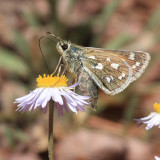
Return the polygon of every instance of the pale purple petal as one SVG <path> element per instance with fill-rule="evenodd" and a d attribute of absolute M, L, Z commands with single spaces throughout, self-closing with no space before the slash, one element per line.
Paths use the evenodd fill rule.
<path fill-rule="evenodd" d="M 39 95 L 41 93 L 37 94 L 34 94 L 32 93 L 28 95 L 30 95 L 28 98 L 27 96 L 25 100 L 21 102 L 17 101 L 17 103 L 21 103 L 17 106 L 20 107 L 21 107 L 27 104 L 32 104 L 33 100 L 34 102 L 35 100 Z M 24 98 L 26 97 L 24 96 L 23 96 Z"/>
<path fill-rule="evenodd" d="M 155 125 L 153 124 L 157 125 L 157 121 L 159 124 L 160 116 L 160 115 L 156 114 L 158 115 L 156 115 L 149 120 L 147 121 L 142 122 L 145 124 L 152 124 Z"/>
<path fill-rule="evenodd" d="M 85 112 L 85 108 L 82 106 L 78 105 L 77 107 L 80 111 Z"/>
<path fill-rule="evenodd" d="M 33 93 L 33 92 L 31 93 L 35 95 L 34 96 L 32 99 L 32 96 L 30 100 L 29 97 L 27 100 L 18 105 L 19 106 L 24 106 L 26 104 L 30 104 L 30 105 L 34 103 L 34 105 L 36 101 L 39 96 L 40 96 L 43 91 L 44 90 L 38 90 L 40 91 L 36 93 L 38 94 Z"/>
<path fill-rule="evenodd" d="M 44 107 L 43 113 L 46 114 L 49 106 L 49 104 L 48 102 L 45 108 Z"/>
<path fill-rule="evenodd" d="M 155 160 L 160 160 L 160 158 L 156 156 L 155 155 Z"/>
<path fill-rule="evenodd" d="M 69 88 L 65 89 L 64 88 L 62 89 L 61 87 L 60 92 L 61 90 L 61 95 L 63 95 L 66 100 L 66 102 L 68 106 L 73 112 L 77 113 L 78 109 L 79 110 L 83 112 L 85 112 L 85 110 L 84 106 L 87 107 L 88 107 L 89 103 L 90 102 L 86 102 L 85 99 L 88 100 L 89 100 L 90 97 L 88 96 L 82 96 L 75 93 L 68 89 Z"/>
<path fill-rule="evenodd" d="M 65 90 L 61 88 L 60 87 L 60 91 L 63 91 L 64 90 L 68 95 L 75 96 L 76 99 L 85 100 L 87 100 L 91 98 L 88 96 L 83 96 L 79 95 L 72 91 L 67 88 Z"/>
<path fill-rule="evenodd" d="M 154 126 L 152 125 L 147 124 L 149 125 L 146 126 L 146 130 L 148 130 L 152 128 Z"/>
<path fill-rule="evenodd" d="M 61 93 L 67 101 L 68 103 L 72 103 L 71 104 L 76 106 L 77 104 L 75 100 L 69 95 L 64 91 L 61 91 Z"/>
<path fill-rule="evenodd" d="M 39 94 L 38 92 L 36 97 L 35 95 L 35 97 L 31 102 L 30 100 L 29 104 L 35 104 L 33 105 L 31 106 L 33 107 L 30 107 L 29 111 L 33 111 L 35 109 L 39 106 L 42 106 L 44 108 L 49 100 L 50 100 L 51 97 L 47 96 L 48 94 L 48 89 L 47 88 L 43 89 Z"/>
<path fill-rule="evenodd" d="M 61 105 L 63 105 L 63 100 L 61 96 L 60 91 L 59 92 L 58 88 L 51 88 L 50 91 L 51 96 L 53 101 L 57 102 Z"/>
<path fill-rule="evenodd" d="M 51 98 L 51 96 L 49 92 L 49 88 L 48 91 L 46 94 L 46 98 L 42 104 L 42 108 L 45 108 L 48 102 Z"/>
<path fill-rule="evenodd" d="M 63 105 L 62 107 L 59 103 L 55 103 L 55 108 L 56 108 L 58 112 L 58 116 L 63 116 L 64 115 L 63 110 Z"/>
<path fill-rule="evenodd" d="M 134 119 L 134 120 L 139 122 L 139 123 L 150 119 L 151 118 L 156 114 L 154 113 L 149 114 L 148 116 L 138 119 Z"/>
<path fill-rule="evenodd" d="M 72 105 L 68 103 L 67 104 L 71 110 L 72 111 L 76 113 L 77 115 L 77 109 Z"/>
<path fill-rule="evenodd" d="M 64 102 L 63 106 L 66 112 L 69 113 L 69 109 L 67 105 L 66 100 L 64 100 Z"/>
<path fill-rule="evenodd" d="M 44 89 L 42 88 L 37 88 L 39 89 L 35 89 L 35 90 L 30 92 L 29 94 L 19 98 L 15 99 L 15 103 L 23 103 L 24 101 L 28 101 L 34 98 L 35 96 L 36 95 L 42 91 Z"/>
<path fill-rule="evenodd" d="M 160 127 L 160 114 L 155 112 L 152 112 L 150 115 L 143 118 L 138 119 L 134 119 L 139 123 L 147 124 L 146 125 L 146 130 L 148 130 L 152 128 L 153 126 L 157 126 Z"/>
<path fill-rule="evenodd" d="M 27 110 L 32 111 L 38 107 L 38 106 L 47 105 L 45 104 L 47 100 L 48 103 L 48 99 L 51 97 L 46 97 L 47 91 L 47 89 L 42 88 L 38 88 L 31 92 L 27 95 L 20 98 L 17 98 L 16 101 L 18 103 L 20 103 L 17 107 L 16 111 L 19 111 L 23 113 L 27 111 Z"/>
<path fill-rule="evenodd" d="M 47 111 L 48 106 L 48 102 L 49 102 L 51 98 L 55 103 L 55 107 L 57 110 L 59 116 L 65 115 L 64 114 L 64 109 L 68 114 L 69 110 L 69 109 L 73 112 L 77 113 L 79 110 L 83 112 L 85 112 L 85 108 L 83 107 L 88 107 L 90 103 L 85 100 L 89 100 L 90 97 L 86 96 L 82 96 L 77 94 L 70 90 L 73 88 L 77 86 L 79 84 L 77 83 L 73 85 L 69 87 L 65 87 L 47 88 L 38 88 L 31 92 L 29 94 L 15 100 L 15 103 L 19 103 L 17 107 L 16 111 L 19 111 L 23 113 L 27 111 L 28 110 L 32 112 L 32 111 L 37 108 L 40 109 L 38 110 L 43 109 L 44 113 L 48 112 Z"/>
<path fill-rule="evenodd" d="M 78 96 L 80 95 L 77 96 L 73 94 L 70 96 L 73 97 L 76 101 L 77 103 L 85 105 L 83 104 L 90 104 L 88 102 L 83 100 L 82 97 L 84 96 Z M 88 99 L 89 99 L 89 98 L 88 97 Z"/>
<path fill-rule="evenodd" d="M 48 97 L 47 95 L 49 91 L 47 87 L 46 89 L 43 90 L 39 96 L 36 101 L 36 106 L 41 106 L 43 104 L 41 103 L 45 103 L 43 102 L 47 99 L 45 98 Z M 49 98 L 51 98 L 50 96 Z"/>
<path fill-rule="evenodd" d="M 78 82 L 68 87 L 65 88 L 73 88 L 77 86 L 78 84 Z"/>
<path fill-rule="evenodd" d="M 75 93 L 71 95 L 78 98 L 77 99 L 83 100 L 87 100 L 91 98 L 88 96 L 82 96 Z"/>

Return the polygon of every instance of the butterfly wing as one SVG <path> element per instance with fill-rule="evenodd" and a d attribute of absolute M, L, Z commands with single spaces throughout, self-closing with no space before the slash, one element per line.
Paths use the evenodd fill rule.
<path fill-rule="evenodd" d="M 142 74 L 144 70 L 147 66 L 150 59 L 150 55 L 148 53 L 139 51 L 135 52 L 125 51 L 109 50 L 97 48 L 93 48 L 87 47 L 84 50 L 84 57 L 81 57 L 84 68 L 88 73 L 94 81 L 105 93 L 113 95 L 118 93 L 124 90 L 131 82 L 135 80 Z"/>
<path fill-rule="evenodd" d="M 146 67 L 147 67 L 150 60 L 150 54 L 146 52 L 140 51 L 124 51 L 112 50 L 100 49 L 103 50 L 105 53 L 106 51 L 109 52 L 111 55 L 111 53 L 118 56 L 119 57 L 128 63 L 129 67 L 130 65 L 132 69 L 132 78 L 131 82 L 135 80 L 141 76 L 141 75 L 144 71 Z"/>

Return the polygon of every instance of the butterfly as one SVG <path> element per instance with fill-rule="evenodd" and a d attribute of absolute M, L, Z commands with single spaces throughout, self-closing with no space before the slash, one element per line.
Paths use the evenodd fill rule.
<path fill-rule="evenodd" d="M 98 87 L 102 89 L 106 94 L 113 95 L 117 94 L 121 92 L 131 83 L 141 76 L 148 64 L 150 60 L 150 54 L 146 52 L 140 51 L 130 51 L 110 50 L 99 48 L 89 47 L 85 47 L 78 45 L 74 44 L 69 41 L 64 40 L 58 37 L 53 34 L 49 33 L 51 35 L 58 41 L 56 47 L 58 51 L 62 56 L 63 62 L 65 67 L 78 82 L 79 86 L 78 90 L 80 90 L 83 95 L 87 95 L 91 97 L 91 105 L 95 110 L 97 106 L 98 94 Z"/>

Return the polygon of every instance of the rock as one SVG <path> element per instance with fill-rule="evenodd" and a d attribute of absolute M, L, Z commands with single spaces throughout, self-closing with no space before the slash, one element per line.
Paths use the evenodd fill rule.
<path fill-rule="evenodd" d="M 56 152 L 56 159 L 59 160 L 104 160 L 108 160 L 125 159 L 125 157 L 127 149 L 125 144 L 125 140 L 116 136 L 112 135 L 108 135 L 103 133 L 93 131 L 83 130 L 69 135 L 65 138 L 57 145 Z"/>
<path fill-rule="evenodd" d="M 16 153 L 14 155 L 13 153 L 10 157 L 10 158 L 7 159 L 9 160 L 43 160 L 35 154 L 33 153 Z"/>
<path fill-rule="evenodd" d="M 152 153 L 152 147 L 149 143 L 141 141 L 135 138 L 129 138 L 127 139 L 128 147 L 128 151 L 126 156 L 126 160 L 150 160 L 154 159 L 154 157 Z"/>

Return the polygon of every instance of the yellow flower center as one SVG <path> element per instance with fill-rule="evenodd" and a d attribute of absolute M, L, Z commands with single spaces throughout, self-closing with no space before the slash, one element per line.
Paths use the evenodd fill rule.
<path fill-rule="evenodd" d="M 37 87 L 43 87 L 45 88 L 50 87 L 54 87 L 52 88 L 57 87 L 66 87 L 67 85 L 67 83 L 68 79 L 64 76 L 66 75 L 64 75 L 60 77 L 59 76 L 59 75 L 53 77 L 52 73 L 51 75 L 48 75 L 44 74 L 43 77 L 39 75 L 40 76 L 36 79 L 37 83 Z"/>
<path fill-rule="evenodd" d="M 155 102 L 153 106 L 155 110 L 157 113 L 160 113 L 160 104 L 156 103 Z"/>

